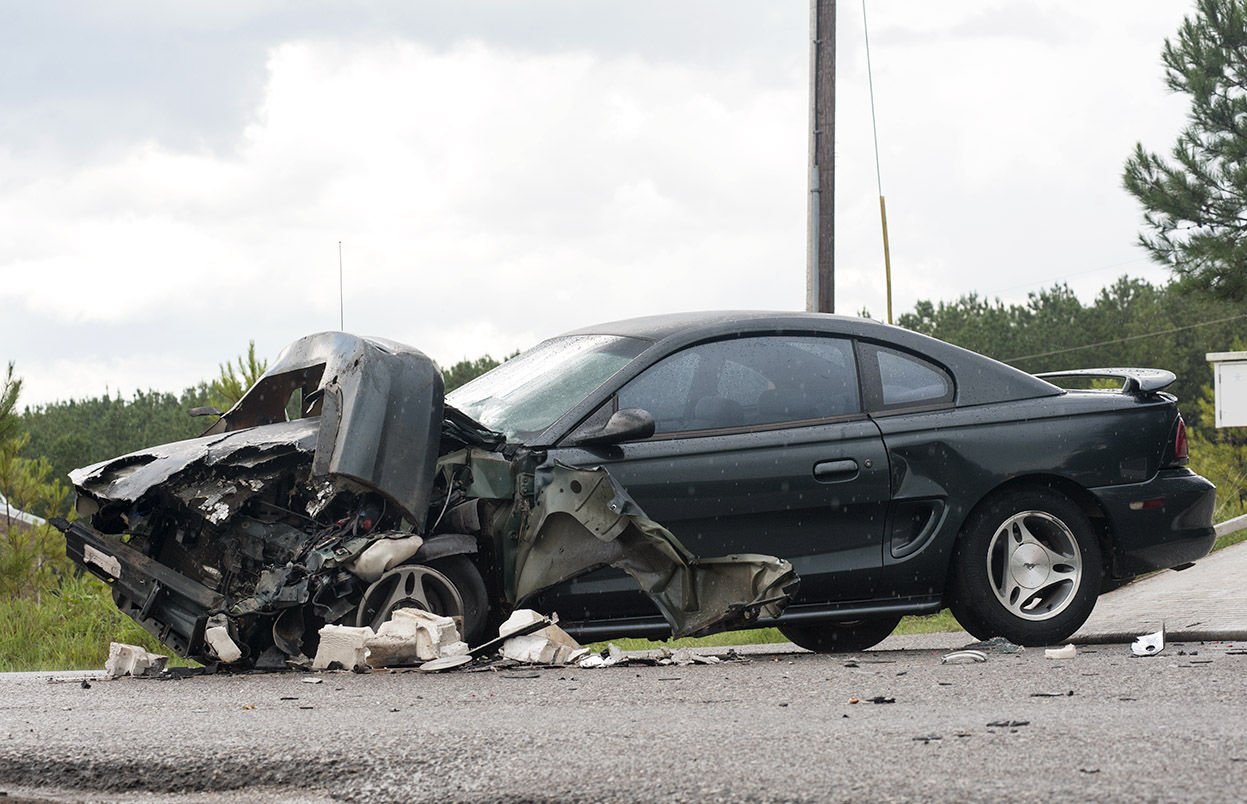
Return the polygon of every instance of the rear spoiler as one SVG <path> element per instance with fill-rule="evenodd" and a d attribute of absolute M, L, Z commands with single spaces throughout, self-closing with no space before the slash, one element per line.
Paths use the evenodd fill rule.
<path fill-rule="evenodd" d="M 1088 369 L 1040 373 L 1033 376 L 1044 379 L 1064 377 L 1099 378 L 1122 380 L 1124 384 L 1121 392 L 1130 395 L 1155 393 L 1167 387 L 1176 381 L 1176 375 L 1168 370 L 1142 368 L 1096 368 Z"/>

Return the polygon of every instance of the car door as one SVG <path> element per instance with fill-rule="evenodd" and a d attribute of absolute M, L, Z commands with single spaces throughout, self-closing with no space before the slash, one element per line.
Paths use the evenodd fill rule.
<path fill-rule="evenodd" d="M 552 457 L 577 465 L 605 465 L 650 517 L 667 527 L 693 552 L 701 557 L 750 552 L 776 555 L 792 561 L 802 579 L 798 604 L 869 598 L 882 563 L 882 545 L 889 492 L 888 461 L 877 425 L 863 414 L 852 342 L 848 339 L 809 335 L 767 335 L 721 339 L 696 345 L 667 356 L 626 384 L 606 403 L 603 411 L 643 407 L 655 417 L 657 433 L 648 439 L 601 450 L 582 448 L 556 449 Z M 639 615 L 651 609 L 630 580 L 615 571 L 600 571 L 561 588 L 546 604 L 589 619 Z"/>

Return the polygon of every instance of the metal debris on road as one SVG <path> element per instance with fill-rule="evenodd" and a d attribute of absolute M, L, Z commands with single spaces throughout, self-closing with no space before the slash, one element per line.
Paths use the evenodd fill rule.
<path fill-rule="evenodd" d="M 1162 623 L 1162 628 L 1156 632 L 1139 636 L 1131 646 L 1132 653 L 1136 656 L 1145 656 L 1156 655 L 1162 652 L 1165 646 L 1165 630 Z"/>
<path fill-rule="evenodd" d="M 471 656 L 467 655 L 454 655 L 431 660 L 420 665 L 418 669 L 422 672 L 438 672 L 452 669 L 463 666 L 473 660 Z"/>
<path fill-rule="evenodd" d="M 959 650 L 945 655 L 941 659 L 941 664 L 964 664 L 981 663 L 986 662 L 987 658 L 986 653 L 980 650 Z"/>

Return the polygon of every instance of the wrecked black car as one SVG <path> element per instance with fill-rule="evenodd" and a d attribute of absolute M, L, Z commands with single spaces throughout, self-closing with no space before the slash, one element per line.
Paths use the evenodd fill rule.
<path fill-rule="evenodd" d="M 453 617 L 467 643 L 477 645 L 509 612 L 549 588 L 607 565 L 623 571 L 649 597 L 674 635 L 699 635 L 778 617 L 799 583 L 789 562 L 751 553 L 699 559 L 662 526 L 649 518 L 603 467 L 563 465 L 543 450 L 509 441 L 444 402 L 441 373 L 425 355 L 399 343 L 324 332 L 298 340 L 203 436 L 126 455 L 72 472 L 79 520 L 59 521 L 71 559 L 110 584 L 116 605 L 166 645 L 188 658 L 276 667 L 314 654 L 319 629 L 327 624 L 377 627 L 404 606 Z M 584 443 L 607 443 L 610 433 L 587 435 Z M 645 435 L 645 415 L 630 435 Z"/>

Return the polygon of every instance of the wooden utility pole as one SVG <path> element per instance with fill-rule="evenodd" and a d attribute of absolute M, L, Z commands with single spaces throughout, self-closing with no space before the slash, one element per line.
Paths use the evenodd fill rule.
<path fill-rule="evenodd" d="M 835 89 L 835 0 L 811 0 L 811 50 L 808 228 L 807 247 L 807 311 L 835 312 L 834 271 L 834 197 Z"/>

